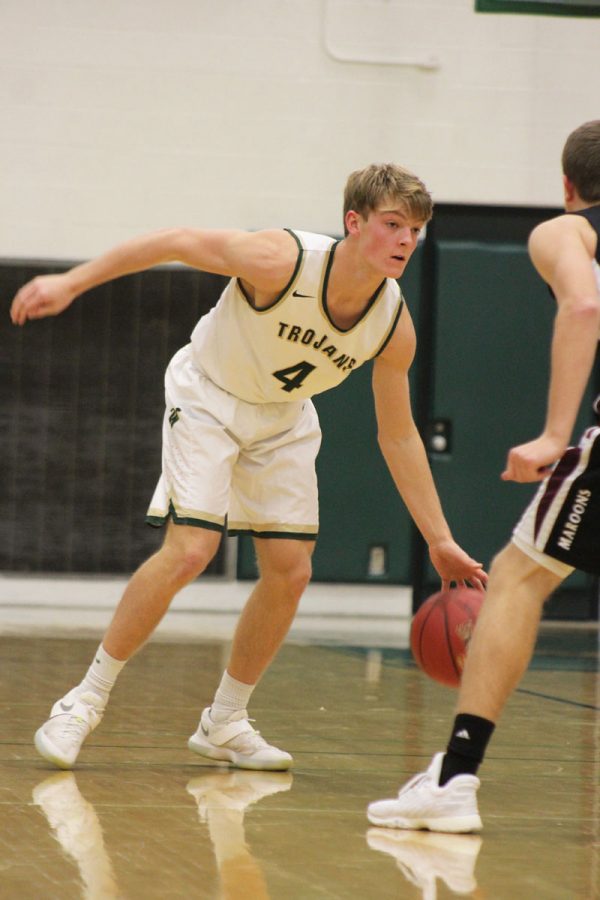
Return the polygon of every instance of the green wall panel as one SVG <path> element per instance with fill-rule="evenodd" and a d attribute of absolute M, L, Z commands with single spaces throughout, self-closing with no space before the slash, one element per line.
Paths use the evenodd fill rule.
<path fill-rule="evenodd" d="M 439 241 L 436 247 L 437 292 L 435 303 L 433 418 L 448 419 L 452 424 L 451 453 L 431 455 L 432 467 L 446 514 L 458 542 L 488 566 L 494 554 L 506 543 L 517 520 L 535 490 L 535 486 L 503 482 L 500 477 L 509 447 L 533 438 L 543 427 L 549 366 L 549 348 L 555 304 L 530 263 L 524 244 L 489 244 L 464 241 Z M 588 424 L 591 393 L 582 410 L 578 430 Z M 585 582 L 585 576 L 577 574 L 567 581 L 571 587 Z"/>

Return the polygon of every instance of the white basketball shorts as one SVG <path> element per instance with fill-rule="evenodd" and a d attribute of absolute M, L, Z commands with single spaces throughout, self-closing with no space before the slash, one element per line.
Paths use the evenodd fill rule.
<path fill-rule="evenodd" d="M 224 391 L 203 375 L 193 363 L 188 345 L 176 353 L 168 366 L 165 378 L 166 411 L 163 426 L 162 472 L 145 519 L 152 525 L 163 525 L 169 517 L 176 523 L 197 526 L 233 534 L 250 533 L 255 536 L 315 540 L 318 532 L 318 495 L 315 461 L 322 440 L 318 419 L 312 400 L 252 405 Z"/>
<path fill-rule="evenodd" d="M 578 446 L 568 448 L 551 473 L 541 484 L 534 498 L 513 532 L 513 543 L 534 560 L 560 577 L 566 577 L 576 568 L 592 574 L 600 574 L 600 426 L 586 430 Z"/>

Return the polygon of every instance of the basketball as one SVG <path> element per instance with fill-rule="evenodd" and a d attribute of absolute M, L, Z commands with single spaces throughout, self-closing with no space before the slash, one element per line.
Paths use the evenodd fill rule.
<path fill-rule="evenodd" d="M 410 636 L 410 645 L 413 656 L 420 669 L 432 679 L 446 686 L 455 688 L 459 686 L 470 639 L 485 595 L 483 591 L 465 587 L 458 587 L 435 593 L 425 600 L 414 615 L 411 625 Z"/>

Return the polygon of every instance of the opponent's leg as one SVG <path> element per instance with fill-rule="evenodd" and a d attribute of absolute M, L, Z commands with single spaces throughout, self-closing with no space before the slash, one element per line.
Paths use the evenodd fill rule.
<path fill-rule="evenodd" d="M 487 593 L 469 647 L 459 693 L 458 712 L 472 713 L 497 721 L 509 696 L 520 681 L 532 658 L 544 604 L 549 595 L 558 587 L 563 578 L 542 567 L 513 544 L 509 544 L 498 554 L 491 568 Z"/>
<path fill-rule="evenodd" d="M 446 753 L 436 753 L 428 770 L 407 783 L 396 799 L 373 802 L 368 809 L 368 818 L 373 824 L 395 827 L 457 832 L 479 830 L 481 825 L 476 799 L 479 781 L 475 774 L 482 760 L 496 722 L 508 698 L 521 679 L 532 657 L 544 602 L 563 579 L 537 563 L 511 543 L 496 558 L 491 568 L 486 597 L 474 632 L 462 677 L 456 718 Z"/>
<path fill-rule="evenodd" d="M 211 707 L 204 710 L 197 730 L 188 743 L 189 748 L 209 758 L 227 761 L 241 768 L 280 770 L 292 766 L 291 755 L 268 744 L 250 725 L 246 708 L 254 687 L 280 647 L 294 618 L 300 598 L 310 579 L 313 542 L 283 539 L 261 539 L 255 541 L 259 567 L 260 577 L 242 612 L 235 632 L 230 659 Z"/>
<path fill-rule="evenodd" d="M 491 568 L 487 594 L 470 645 L 462 677 L 456 716 L 440 775 L 440 782 L 442 786 L 457 774 L 476 774 L 497 721 L 508 699 L 529 666 L 534 650 L 544 603 L 563 579 L 537 563 L 511 543 L 498 554 Z"/>
<path fill-rule="evenodd" d="M 164 615 L 175 593 L 203 571 L 216 552 L 220 539 L 220 533 L 200 528 L 170 524 L 162 547 L 139 568 L 130 579 L 103 640 L 82 682 L 54 704 L 48 721 L 37 730 L 34 741 L 36 748 L 42 756 L 61 768 L 72 768 L 84 741 L 100 722 L 112 688 L 120 671 L 125 663 L 152 633 Z"/>

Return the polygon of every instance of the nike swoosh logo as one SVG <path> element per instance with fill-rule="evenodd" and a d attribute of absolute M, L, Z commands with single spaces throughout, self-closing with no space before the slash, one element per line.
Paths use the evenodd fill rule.
<path fill-rule="evenodd" d="M 314 298 L 314 295 L 308 295 L 297 291 L 293 291 L 292 296 L 296 298 L 303 298 L 307 299 L 310 298 Z"/>
<path fill-rule="evenodd" d="M 60 706 L 65 712 L 68 712 L 73 709 L 74 703 L 68 704 L 66 704 L 61 701 Z"/>

